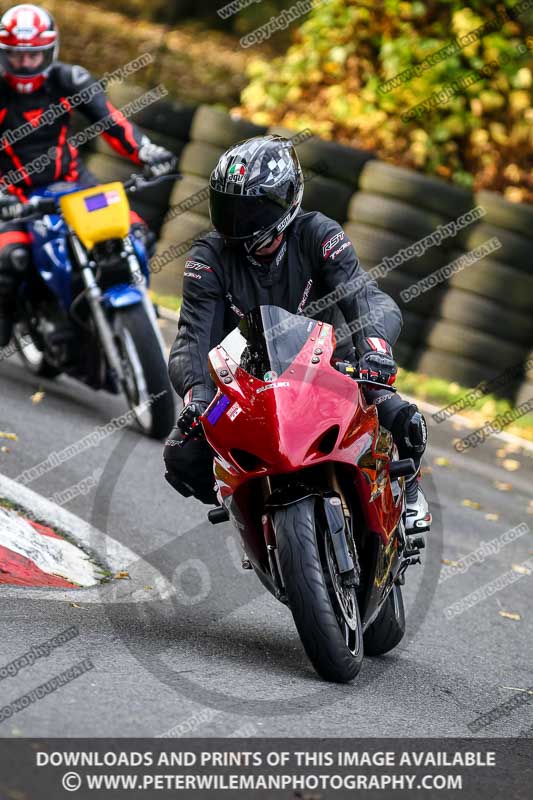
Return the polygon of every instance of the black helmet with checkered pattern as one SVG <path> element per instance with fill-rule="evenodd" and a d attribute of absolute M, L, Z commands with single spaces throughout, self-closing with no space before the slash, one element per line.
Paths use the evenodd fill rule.
<path fill-rule="evenodd" d="M 288 228 L 300 209 L 303 195 L 304 179 L 297 153 L 290 140 L 276 135 L 267 135 L 240 142 L 229 149 L 221 156 L 210 177 L 210 213 L 213 226 L 228 242 L 243 244 L 249 254 L 269 245 Z"/>

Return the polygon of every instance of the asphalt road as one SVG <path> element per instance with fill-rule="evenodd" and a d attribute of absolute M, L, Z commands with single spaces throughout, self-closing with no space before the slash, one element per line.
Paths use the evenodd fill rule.
<path fill-rule="evenodd" d="M 143 580 L 143 568 L 124 565 L 136 578 L 120 581 L 120 592 L 109 588 L 72 604 L 68 593 L 0 591 L 0 667 L 74 624 L 80 635 L 15 676 L 0 680 L 0 707 L 89 656 L 95 668 L 0 724 L 0 736 L 159 736 L 165 734 L 207 736 L 470 736 L 469 722 L 533 685 L 533 574 L 516 573 L 517 580 L 450 619 L 443 610 L 533 556 L 533 532 L 526 533 L 466 571 L 438 584 L 443 558 L 455 561 L 523 521 L 533 527 L 532 505 L 533 453 L 502 453 L 503 443 L 495 438 L 462 456 L 452 448 L 458 429 L 450 421 L 437 425 L 430 419 L 430 442 L 425 483 L 436 520 L 422 566 L 408 569 L 405 593 L 408 634 L 396 651 L 379 659 L 366 659 L 358 680 L 350 686 L 328 685 L 318 679 L 306 659 L 288 610 L 265 592 L 253 573 L 240 569 L 237 539 L 229 525 L 209 526 L 202 504 L 178 497 L 163 480 L 162 445 L 144 438 L 131 428 L 117 433 L 30 483 L 29 487 L 48 498 L 103 469 L 97 489 L 71 500 L 67 508 L 128 547 L 175 586 L 172 598 L 160 599 Z M 0 452 L 0 472 L 13 478 L 125 411 L 120 400 L 97 394 L 67 379 L 41 383 L 24 371 L 16 356 L 0 364 L 0 430 L 18 433 L 18 442 L 3 442 L 10 452 Z M 533 692 L 530 701 L 481 731 L 479 735 L 512 736 L 533 724 Z M 46 393 L 41 403 L 33 404 L 29 398 L 39 388 Z M 520 463 L 512 473 L 503 467 L 504 457 Z M 513 485 L 511 492 L 496 489 L 495 480 Z M 502 617 L 500 611 L 521 615 L 519 620 Z M 480 508 L 462 505 L 464 499 L 480 504 Z M 173 324 L 166 322 L 166 335 L 171 337 Z"/>

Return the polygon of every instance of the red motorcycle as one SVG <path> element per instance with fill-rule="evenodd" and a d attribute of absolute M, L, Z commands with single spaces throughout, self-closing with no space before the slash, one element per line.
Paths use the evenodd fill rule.
<path fill-rule="evenodd" d="M 400 460 L 390 433 L 379 425 L 376 407 L 366 402 L 353 369 L 347 362 L 334 363 L 335 336 L 332 326 L 273 306 L 263 306 L 252 311 L 209 355 L 210 370 L 218 392 L 199 422 L 214 453 L 214 471 L 220 505 L 207 514 L 212 523 L 231 520 L 240 533 L 245 555 L 243 567 L 253 569 L 266 588 L 290 609 L 306 653 L 319 675 L 329 681 L 346 682 L 356 677 L 362 665 L 363 654 L 380 655 L 394 648 L 404 636 L 405 620 L 401 589 L 406 568 L 419 560 L 424 537 L 406 537 L 404 525 L 404 477 L 415 473 L 412 459 Z"/>

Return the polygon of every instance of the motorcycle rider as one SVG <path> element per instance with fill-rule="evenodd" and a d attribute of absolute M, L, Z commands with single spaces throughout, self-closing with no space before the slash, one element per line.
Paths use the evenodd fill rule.
<path fill-rule="evenodd" d="M 67 140 L 73 109 L 72 98 L 90 87 L 87 102 L 76 103 L 76 108 L 93 123 L 110 118 L 103 137 L 120 155 L 145 168 L 146 176 L 157 176 L 174 172 L 177 158 L 164 148 L 155 145 L 131 123 L 108 100 L 102 88 L 84 68 L 58 62 L 59 37 L 53 18 L 48 12 L 34 5 L 23 4 L 12 7 L 0 19 L 0 348 L 6 346 L 11 338 L 16 295 L 19 285 L 30 265 L 30 237 L 23 222 L 9 222 L 20 216 L 21 209 L 33 189 L 60 181 L 75 182 L 85 187 L 97 185 L 97 181 L 80 161 L 77 150 Z M 27 171 L 28 164 L 54 147 L 55 155 L 40 172 Z M 150 235 L 142 219 L 133 212 L 131 218 L 134 235 L 141 236 L 149 243 Z M 13 137 L 13 132 L 29 123 L 33 129 L 19 138 Z M 54 108 L 54 120 L 46 124 L 41 117 L 48 108 Z M 13 206 L 13 198 L 21 201 Z"/>
<path fill-rule="evenodd" d="M 314 316 L 336 326 L 358 320 L 360 329 L 336 348 L 335 357 L 356 361 L 358 376 L 391 385 L 398 371 L 391 351 L 403 325 L 399 307 L 363 271 L 353 247 L 339 223 L 318 212 L 302 212 L 303 175 L 296 151 L 289 140 L 271 134 L 241 142 L 224 152 L 210 177 L 210 215 L 215 230 L 197 238 L 185 263 L 182 304 L 177 336 L 170 355 L 169 374 L 174 387 L 185 404 L 164 451 L 167 481 L 185 497 L 193 495 L 205 503 L 216 503 L 212 465 L 213 453 L 204 438 L 192 438 L 183 449 L 178 444 L 214 397 L 215 389 L 208 370 L 208 351 L 235 327 L 246 312 L 261 304 L 277 305 L 293 313 L 304 313 L 307 304 L 354 280 L 358 287 Z M 380 423 L 392 433 L 401 458 L 414 458 L 418 474 L 408 481 L 406 496 L 408 532 L 428 530 L 431 522 L 428 505 L 417 479 L 427 438 L 425 419 L 415 406 L 387 389 L 365 385 L 366 400 L 376 403 Z"/>

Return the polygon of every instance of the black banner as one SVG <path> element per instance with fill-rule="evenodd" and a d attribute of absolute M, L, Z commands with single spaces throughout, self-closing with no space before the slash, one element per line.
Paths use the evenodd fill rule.
<path fill-rule="evenodd" d="M 0 800 L 60 800 L 64 798 L 169 798 L 247 798 L 321 800 L 362 797 L 383 798 L 478 798 L 488 800 L 531 798 L 533 782 L 533 739 L 212 739 L 5 739 L 0 742 Z"/>

